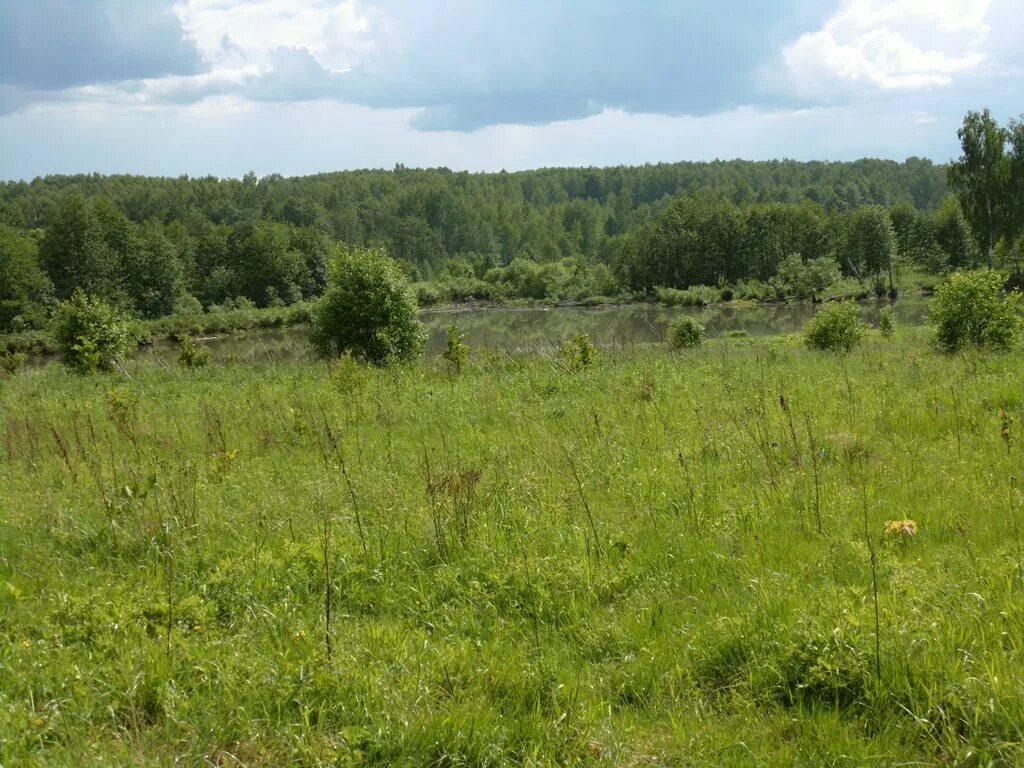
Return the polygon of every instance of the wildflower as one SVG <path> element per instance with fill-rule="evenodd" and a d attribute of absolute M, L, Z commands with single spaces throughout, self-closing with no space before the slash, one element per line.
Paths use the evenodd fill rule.
<path fill-rule="evenodd" d="M 903 519 L 901 520 L 890 520 L 886 521 L 884 530 L 886 535 L 908 538 L 916 536 L 918 532 L 918 526 L 916 522 L 910 519 Z"/>

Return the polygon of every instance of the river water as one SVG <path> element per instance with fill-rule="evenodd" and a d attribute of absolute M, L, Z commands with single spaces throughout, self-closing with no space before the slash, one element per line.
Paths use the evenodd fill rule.
<path fill-rule="evenodd" d="M 436 355 L 444 348 L 448 326 L 455 321 L 470 347 L 498 347 L 513 351 L 550 350 L 574 334 L 585 332 L 600 346 L 621 348 L 662 340 L 672 319 L 681 315 L 692 316 L 705 325 L 708 338 L 730 334 L 765 336 L 799 331 L 817 310 L 817 306 L 801 303 L 788 304 L 730 304 L 699 308 L 636 304 L 592 307 L 483 308 L 431 310 L 421 314 L 428 332 L 427 355 Z M 255 329 L 243 334 L 200 339 L 211 350 L 215 361 L 259 362 L 313 359 L 306 343 L 308 332 L 305 327 Z M 928 299 L 912 296 L 899 299 L 893 305 L 897 326 L 920 326 L 926 321 Z M 160 342 L 140 350 L 139 358 L 162 362 L 173 361 L 177 356 L 177 346 L 169 342 Z M 868 323 L 877 324 L 879 313 L 888 302 L 867 302 L 860 305 L 862 316 Z"/>

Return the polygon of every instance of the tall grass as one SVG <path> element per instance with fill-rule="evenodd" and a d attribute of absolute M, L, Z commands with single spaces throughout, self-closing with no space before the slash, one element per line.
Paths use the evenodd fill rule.
<path fill-rule="evenodd" d="M 167 369 L 135 362 L 123 374 L 71 377 L 57 367 L 26 371 L 0 383 L 0 764 L 425 765 L 771 765 L 908 764 L 1018 765 L 1024 760 L 1024 597 L 1018 575 L 1021 442 L 1003 437 L 1003 426 L 1022 414 L 1024 362 L 1018 354 L 941 355 L 910 330 L 891 342 L 871 341 L 843 360 L 805 349 L 794 339 L 719 339 L 682 358 L 660 348 L 602 352 L 591 366 L 572 368 L 556 355 L 479 352 L 453 377 L 440 361 L 393 369 L 296 364 Z M 913 519 L 919 535 L 899 540 L 882 532 L 888 519 Z"/>

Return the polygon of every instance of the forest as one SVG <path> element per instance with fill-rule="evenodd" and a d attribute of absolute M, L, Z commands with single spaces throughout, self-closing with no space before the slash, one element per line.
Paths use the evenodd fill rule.
<path fill-rule="evenodd" d="M 347 171 L 297 178 L 248 174 L 241 179 L 116 176 L 54 176 L 0 185 L 0 333 L 43 328 L 55 304 L 79 288 L 144 318 L 215 312 L 226 308 L 284 306 L 314 298 L 323 292 L 330 255 L 337 243 L 385 248 L 419 286 L 420 304 L 502 299 L 569 300 L 616 296 L 679 298 L 673 291 L 707 285 L 713 298 L 812 298 L 842 275 L 856 280 L 861 294 L 895 292 L 901 271 L 914 270 L 934 275 L 995 260 L 1016 273 L 1024 193 L 1024 128 L 1015 121 L 1002 128 L 985 112 L 968 114 L 960 134 L 965 156 L 948 167 L 915 157 L 905 161 L 672 163 L 639 167 L 543 169 L 516 173 L 461 173 L 442 168 Z M 998 178 L 986 179 L 988 146 L 997 149 Z M 989 198 L 998 200 L 996 219 Z"/>
<path fill-rule="evenodd" d="M 951 195 L 945 167 L 920 158 L 901 163 L 867 160 L 850 163 L 746 162 L 680 163 L 630 168 L 546 169 L 520 173 L 468 174 L 443 169 L 341 172 L 301 178 L 246 176 L 242 179 L 57 176 L 0 185 L 0 330 L 17 331 L 43 327 L 52 306 L 78 288 L 105 298 L 143 318 L 217 310 L 238 305 L 277 306 L 317 297 L 323 289 L 328 258 L 336 242 L 384 246 L 420 286 L 421 303 L 514 298 L 562 299 L 651 293 L 654 289 L 772 280 L 785 258 L 796 252 L 805 261 L 829 257 L 848 274 L 888 279 L 889 264 L 873 263 L 861 236 L 887 216 L 895 233 L 893 255 L 932 271 L 973 264 L 981 257 L 956 198 Z"/>

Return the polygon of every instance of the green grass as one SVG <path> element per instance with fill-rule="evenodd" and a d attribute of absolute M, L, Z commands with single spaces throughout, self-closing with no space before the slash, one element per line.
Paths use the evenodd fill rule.
<path fill-rule="evenodd" d="M 722 339 L 682 354 L 643 348 L 573 371 L 559 355 L 514 357 L 479 351 L 458 378 L 437 362 L 390 370 L 325 365 L 225 366 L 191 371 L 134 363 L 124 375 L 76 377 L 55 366 L 0 380 L 0 765 L 675 765 L 679 766 L 1018 765 L 1024 762 L 1024 576 L 1019 569 L 1024 502 L 1010 484 L 1024 469 L 1024 362 L 1019 353 L 941 356 L 916 332 L 888 342 L 875 338 L 845 359 L 806 350 L 796 339 Z M 897 540 L 882 533 L 885 520 L 906 518 L 919 524 L 917 537 Z M 878 678 L 871 549 L 877 551 L 878 643 Z M 1012 418 L 1009 444 L 1001 436 L 1000 407 Z"/>

